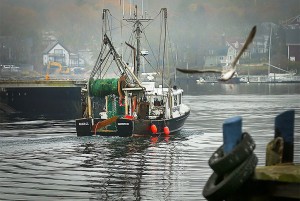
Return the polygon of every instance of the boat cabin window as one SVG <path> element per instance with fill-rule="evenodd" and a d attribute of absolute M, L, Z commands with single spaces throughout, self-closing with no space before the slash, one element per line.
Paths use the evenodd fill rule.
<path fill-rule="evenodd" d="M 174 98 L 174 106 L 177 106 L 178 102 L 177 101 L 177 95 L 175 95 Z"/>
<path fill-rule="evenodd" d="M 178 95 L 179 106 L 182 102 L 182 94 L 181 93 L 179 94 Z"/>
<path fill-rule="evenodd" d="M 154 96 L 154 106 L 160 106 L 164 105 L 164 102 L 162 98 L 164 97 L 158 96 Z"/>
<path fill-rule="evenodd" d="M 174 106 L 180 105 L 182 102 L 182 94 L 181 93 L 177 95 L 174 95 Z"/>

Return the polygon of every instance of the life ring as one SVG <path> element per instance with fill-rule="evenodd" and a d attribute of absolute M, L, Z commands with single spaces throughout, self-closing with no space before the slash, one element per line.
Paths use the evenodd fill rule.
<path fill-rule="evenodd" d="M 252 138 L 249 134 L 245 132 L 245 133 L 242 134 L 242 139 L 240 143 L 229 153 L 225 155 L 224 156 L 223 145 L 221 146 L 213 153 L 208 162 L 209 165 L 217 174 L 222 175 L 234 169 L 238 166 L 253 153 L 253 149 L 254 150 L 256 145 Z"/>
<path fill-rule="evenodd" d="M 245 181 L 249 179 L 255 170 L 258 160 L 255 154 L 252 154 L 239 166 L 231 172 L 224 177 L 224 175 L 218 174 L 215 172 L 212 173 L 205 185 L 202 193 L 204 197 L 208 200 L 222 200 L 233 194 Z"/>

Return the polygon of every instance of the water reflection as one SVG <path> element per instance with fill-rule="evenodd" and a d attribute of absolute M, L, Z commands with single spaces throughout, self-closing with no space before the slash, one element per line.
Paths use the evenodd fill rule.
<path fill-rule="evenodd" d="M 27 156 L 25 160 L 31 164 L 21 163 L 29 168 L 35 165 L 36 178 L 43 179 L 38 181 L 45 189 L 49 188 L 48 183 L 59 183 L 60 191 L 66 191 L 64 195 L 59 194 L 60 198 L 83 199 L 83 196 L 93 200 L 102 199 L 109 200 L 119 197 L 123 200 L 138 200 L 142 197 L 146 197 L 155 199 L 172 198 L 172 191 L 176 196 L 177 191 L 172 188 L 182 182 L 182 178 L 178 177 L 174 177 L 174 171 L 180 173 L 184 179 L 184 159 L 187 156 L 182 156 L 183 152 L 179 150 L 184 142 L 188 140 L 189 133 L 184 133 L 180 135 L 163 137 L 164 136 L 158 136 L 151 138 L 126 138 L 114 137 L 108 138 L 100 137 L 68 138 L 62 138 L 60 142 L 56 142 L 56 148 L 51 148 L 46 146 L 49 140 L 42 140 L 44 151 L 36 150 L 36 159 L 35 164 L 29 162 L 28 153 L 21 154 Z M 53 194 L 46 195 L 40 195 L 36 193 L 36 187 L 34 183 L 32 188 L 28 189 L 32 195 L 53 198 Z M 72 198 L 69 191 L 65 185 L 70 185 L 70 181 L 74 181 L 70 188 L 80 190 L 81 194 L 77 192 Z M 17 161 L 23 161 L 18 155 L 11 155 Z M 27 144 L 25 147 L 36 146 L 36 141 L 32 141 L 31 145 Z M 24 179 L 31 178 L 27 173 Z M 16 171 L 14 173 L 16 177 L 20 177 Z M 4 186 L 0 189 L 3 193 Z M 45 174 L 45 170 L 51 171 Z M 18 169 L 21 166 L 17 165 Z M 49 174 L 49 176 L 42 177 Z M 177 190 L 183 189 L 181 187 Z M 51 182 L 50 180 L 52 174 Z"/>

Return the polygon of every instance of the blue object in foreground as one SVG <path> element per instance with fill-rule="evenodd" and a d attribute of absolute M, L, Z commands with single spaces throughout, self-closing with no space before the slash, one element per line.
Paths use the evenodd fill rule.
<path fill-rule="evenodd" d="M 238 144 L 242 137 L 242 118 L 239 116 L 235 117 L 233 117 L 228 119 L 224 121 L 223 126 L 223 140 L 224 146 L 223 144 L 224 153 L 226 154 L 232 151 L 237 144 Z"/>
<path fill-rule="evenodd" d="M 282 162 L 293 162 L 294 142 L 294 128 L 295 114 L 295 110 L 289 110 L 282 113 L 275 117 L 275 138 L 278 137 L 282 137 L 284 141 L 284 145 Z"/>

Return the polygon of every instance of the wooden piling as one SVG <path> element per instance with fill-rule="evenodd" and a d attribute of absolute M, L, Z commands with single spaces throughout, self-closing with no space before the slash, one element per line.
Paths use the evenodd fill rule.
<path fill-rule="evenodd" d="M 275 121 L 275 138 L 280 137 L 282 137 L 284 142 L 283 150 L 282 163 L 293 163 L 294 153 L 294 128 L 295 114 L 295 110 L 288 110 L 276 116 Z"/>
<path fill-rule="evenodd" d="M 224 153 L 226 154 L 232 151 L 237 144 L 238 144 L 242 137 L 242 119 L 240 116 L 236 116 L 225 120 L 223 124 L 223 138 L 224 146 L 223 144 Z"/>

